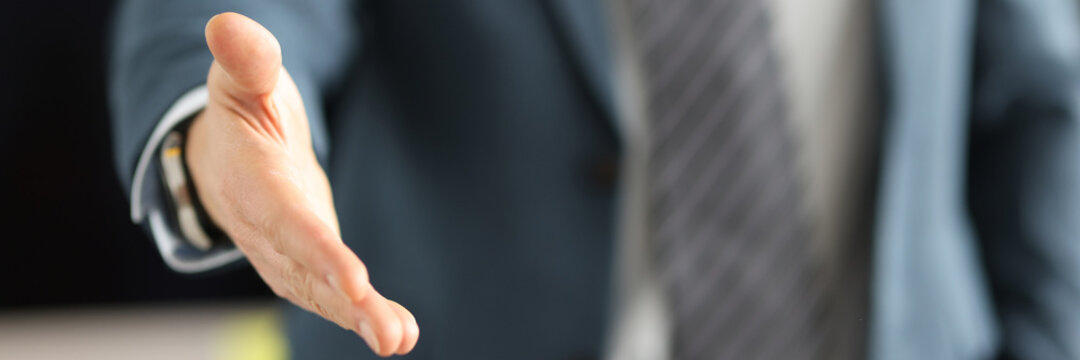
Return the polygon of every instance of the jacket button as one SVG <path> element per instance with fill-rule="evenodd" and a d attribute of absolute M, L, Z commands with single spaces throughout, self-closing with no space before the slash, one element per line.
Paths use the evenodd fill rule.
<path fill-rule="evenodd" d="M 590 185 L 601 188 L 610 188 L 615 186 L 619 173 L 618 159 L 615 155 L 608 154 L 595 157 L 589 164 L 587 172 Z"/>

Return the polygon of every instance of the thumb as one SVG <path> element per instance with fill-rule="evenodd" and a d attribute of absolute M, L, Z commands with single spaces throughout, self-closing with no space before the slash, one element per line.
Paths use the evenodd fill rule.
<path fill-rule="evenodd" d="M 210 19 L 205 28 L 205 35 L 208 46 L 216 61 L 231 80 L 227 87 L 235 95 L 261 95 L 274 90 L 281 67 L 281 50 L 277 39 L 264 27 L 246 16 L 231 12 L 225 12 L 217 15 Z"/>

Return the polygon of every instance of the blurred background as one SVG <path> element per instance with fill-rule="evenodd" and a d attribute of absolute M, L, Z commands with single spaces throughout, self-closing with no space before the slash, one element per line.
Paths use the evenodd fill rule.
<path fill-rule="evenodd" d="M 128 219 L 129 208 L 113 169 L 105 88 L 106 35 L 113 1 L 64 1 L 46 2 L 0 2 L 0 42 L 10 56 L 0 56 L 0 154 L 6 155 L 0 175 L 0 187 L 4 193 L 0 202 L 0 228 L 5 229 L 0 246 L 0 358 L 140 358 L 138 350 L 113 345 L 141 337 L 153 337 L 161 340 L 140 343 L 166 345 L 175 350 L 153 354 L 178 359 L 207 358 L 206 354 L 191 357 L 192 352 L 217 351 L 215 332 L 248 320 L 263 321 L 267 306 L 273 306 L 272 296 L 249 267 L 239 267 L 220 273 L 195 277 L 177 274 L 165 267 L 151 241 Z"/>

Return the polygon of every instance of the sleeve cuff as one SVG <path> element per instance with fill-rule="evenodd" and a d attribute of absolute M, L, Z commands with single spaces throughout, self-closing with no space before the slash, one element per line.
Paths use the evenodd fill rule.
<path fill-rule="evenodd" d="M 147 210 L 144 201 L 152 198 L 161 191 L 160 186 L 147 186 L 148 176 L 152 178 L 157 175 L 147 173 L 156 150 L 160 147 L 165 135 L 177 125 L 204 108 L 208 101 L 208 91 L 204 84 L 183 94 L 165 114 L 161 120 L 153 130 L 140 156 L 134 173 L 131 191 L 131 220 L 136 223 L 141 223 L 147 215 Z"/>
<path fill-rule="evenodd" d="M 175 271 L 183 273 L 198 273 L 221 267 L 243 258 L 243 254 L 236 247 L 222 248 L 215 248 L 208 251 L 202 251 L 187 243 L 180 234 L 174 221 L 170 221 L 162 196 L 164 190 L 161 183 L 159 172 L 149 170 L 155 166 L 153 159 L 165 136 L 169 131 L 203 109 L 208 101 L 208 90 L 204 85 L 195 88 L 182 95 L 168 110 L 153 130 L 139 158 L 133 178 L 131 192 L 131 220 L 136 223 L 146 222 L 156 245 L 165 263 Z"/>

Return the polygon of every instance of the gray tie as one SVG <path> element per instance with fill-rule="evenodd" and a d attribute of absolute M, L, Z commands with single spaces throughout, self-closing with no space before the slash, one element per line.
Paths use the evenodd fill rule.
<path fill-rule="evenodd" d="M 800 220 L 800 194 L 775 58 L 772 52 L 766 10 L 761 0 L 631 0 L 630 8 L 644 67 L 653 149 L 651 153 L 649 188 L 650 233 L 660 274 L 673 308 L 675 337 L 673 348 L 675 359 L 815 359 L 823 334 L 814 330 L 819 321 L 819 294 L 812 292 L 807 232 Z"/>

